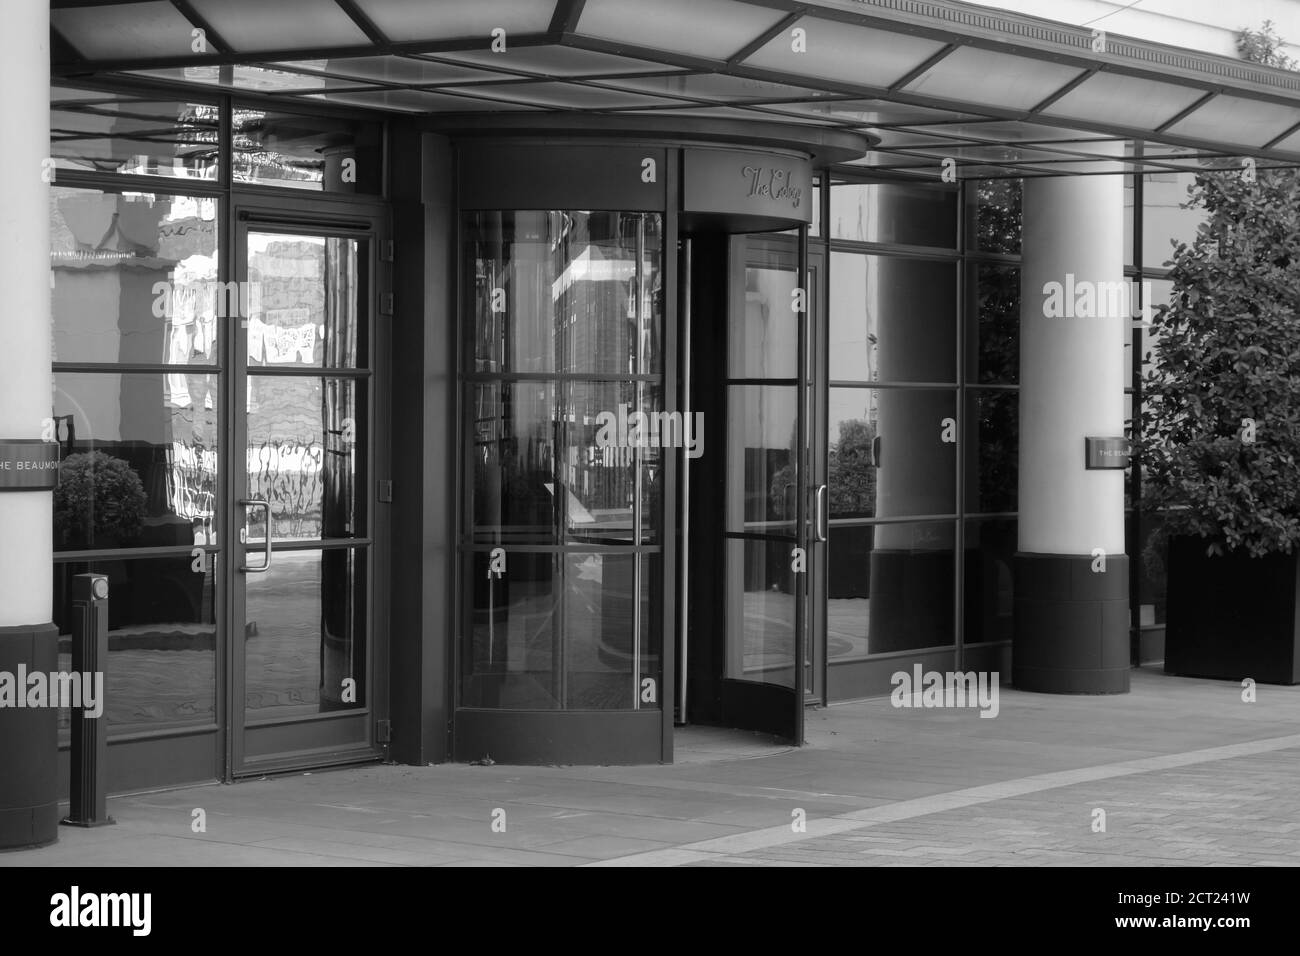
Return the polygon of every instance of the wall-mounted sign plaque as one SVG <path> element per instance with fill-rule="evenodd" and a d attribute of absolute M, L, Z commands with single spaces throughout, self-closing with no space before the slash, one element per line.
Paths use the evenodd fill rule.
<path fill-rule="evenodd" d="M 1086 470 L 1109 469 L 1125 469 L 1131 460 L 1131 444 L 1127 438 L 1119 437 L 1085 437 Z"/>
<path fill-rule="evenodd" d="M 57 483 L 59 459 L 59 444 L 36 439 L 0 440 L 0 491 L 13 490 L 41 490 L 54 488 Z"/>
<path fill-rule="evenodd" d="M 708 148 L 688 148 L 684 152 L 683 212 L 705 213 L 786 220 L 791 223 L 812 221 L 812 209 L 815 199 L 812 189 L 812 169 L 810 160 L 778 153 Z"/>

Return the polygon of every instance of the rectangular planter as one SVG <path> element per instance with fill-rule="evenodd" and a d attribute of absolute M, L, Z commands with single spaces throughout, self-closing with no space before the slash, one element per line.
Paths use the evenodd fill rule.
<path fill-rule="evenodd" d="M 1206 555 L 1207 540 L 1193 537 L 1174 537 L 1169 541 L 1167 618 L 1165 648 L 1165 673 L 1238 681 L 1249 677 L 1260 683 L 1300 684 L 1300 555 L 1275 554 L 1255 559 L 1240 551 L 1212 557 Z"/>

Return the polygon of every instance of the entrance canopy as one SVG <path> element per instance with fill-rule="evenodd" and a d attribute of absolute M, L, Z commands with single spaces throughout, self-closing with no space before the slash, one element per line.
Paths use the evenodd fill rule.
<path fill-rule="evenodd" d="M 1261 167 L 1300 164 L 1300 74 L 947 0 L 349 0 L 52 0 L 53 55 L 55 76 L 169 81 L 307 105 L 322 103 L 408 114 L 563 111 L 776 121 L 866 132 L 880 143 L 856 164 L 937 176 L 950 158 L 962 177 L 1177 170 L 1238 165 L 1248 155 Z"/>

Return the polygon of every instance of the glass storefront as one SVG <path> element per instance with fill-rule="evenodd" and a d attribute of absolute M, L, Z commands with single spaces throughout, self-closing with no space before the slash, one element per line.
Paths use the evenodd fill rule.
<path fill-rule="evenodd" d="M 681 425 L 663 410 L 663 216 L 656 213 L 549 210 L 471 213 L 462 224 L 468 339 L 462 401 L 467 411 L 464 563 L 469 616 L 459 657 L 460 707 L 538 710 L 632 710 L 661 707 L 663 620 L 664 451 L 660 431 Z"/>
<path fill-rule="evenodd" d="M 451 709 L 500 713 L 694 715 L 669 693 L 686 624 L 673 610 L 682 595 L 717 612 L 692 651 L 723 679 L 831 701 L 883 692 L 900 659 L 993 660 L 1011 641 L 1018 502 L 1021 181 L 1010 178 L 947 183 L 873 179 L 870 171 L 835 167 L 793 207 L 726 223 L 704 204 L 695 219 L 654 179 L 655 198 L 636 203 L 448 203 L 450 311 L 423 320 L 448 332 L 448 383 L 436 406 L 457 428 L 446 440 L 449 570 L 416 583 L 446 589 L 451 635 L 425 628 L 405 637 L 446 655 Z M 385 705 L 387 614 L 403 558 L 385 536 L 388 464 L 429 440 L 384 420 L 399 387 L 386 374 L 393 309 L 381 288 L 388 207 L 365 199 L 383 192 L 383 128 L 367 119 L 297 115 L 203 95 L 167 97 L 59 89 L 52 96 L 56 182 L 51 189 L 54 430 L 63 458 L 55 500 L 55 619 L 67 639 L 71 575 L 91 571 L 108 575 L 112 590 L 108 717 L 112 734 L 234 734 L 235 774 L 318 749 L 375 756 Z M 1127 266 L 1159 303 L 1168 296 L 1163 247 L 1194 232 L 1199 213 L 1179 208 L 1188 175 L 1130 176 Z M 1164 622 L 1164 570 L 1158 522 L 1140 512 L 1140 488 L 1130 479 L 1130 552 L 1137 560 L 1134 625 L 1155 630 Z M 682 408 L 689 362 L 708 382 L 708 465 L 696 463 L 693 511 L 679 501 L 696 409 Z M 590 149 L 667 170 L 681 155 L 611 142 Z M 684 583 L 677 576 L 686 536 L 715 538 Z M 1140 374 L 1151 335 L 1137 328 L 1125 354 Z M 341 716 L 357 720 L 335 738 L 316 727 Z M 607 200 L 625 186 L 582 182 Z M 807 293 L 807 328 L 790 304 Z"/>

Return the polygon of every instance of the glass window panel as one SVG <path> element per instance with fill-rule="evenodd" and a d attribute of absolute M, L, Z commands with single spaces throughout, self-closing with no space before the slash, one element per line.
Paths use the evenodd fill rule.
<path fill-rule="evenodd" d="M 954 641 L 954 521 L 901 523 L 878 525 L 832 526 L 829 533 L 827 587 L 828 663 L 832 665 L 883 653 L 953 645 Z"/>
<path fill-rule="evenodd" d="M 771 110 L 785 114 L 794 114 L 856 124 L 869 127 L 885 124 L 892 125 L 906 125 L 947 122 L 968 117 L 971 115 L 873 99 L 847 99 L 804 103 L 772 104 Z"/>
<path fill-rule="evenodd" d="M 350 379 L 249 374 L 247 388 L 247 497 L 270 502 L 272 542 L 365 536 L 362 490 L 368 480 L 362 467 L 369 441 L 364 386 Z M 251 509 L 247 521 L 249 544 L 265 540 L 265 510 Z"/>
<path fill-rule="evenodd" d="M 103 715 L 111 735 L 216 722 L 216 555 L 211 554 L 195 571 L 196 560 L 189 555 L 55 564 L 53 570 L 54 622 L 60 633 L 59 670 L 71 673 L 72 596 L 74 575 L 89 573 L 104 574 L 110 581 L 108 655 L 103 667 Z M 70 739 L 70 710 L 62 708 L 59 717 L 61 743 Z"/>
<path fill-rule="evenodd" d="M 76 189 L 53 185 L 50 190 L 53 355 L 55 362 L 208 365 L 219 365 L 222 327 L 217 278 L 219 211 L 217 199 Z"/>
<path fill-rule="evenodd" d="M 831 186 L 831 238 L 867 242 L 905 244 L 950 249 L 955 248 L 957 241 L 957 190 L 918 185 L 885 183 L 852 183 L 836 182 Z"/>
<path fill-rule="evenodd" d="M 736 378 L 793 378 L 797 376 L 798 338 L 798 318 L 792 307 L 794 291 L 798 283 L 794 258 L 788 253 L 752 247 L 745 267 L 745 284 L 742 319 L 731 328 L 728 335 L 729 375 Z"/>
<path fill-rule="evenodd" d="M 828 401 L 828 489 L 830 518 L 892 518 L 956 513 L 956 398 L 953 390 L 831 388 Z"/>
<path fill-rule="evenodd" d="M 996 104 L 1004 108 L 1028 110 L 1081 74 L 1081 69 L 1048 61 L 1010 55 L 1002 51 L 962 46 L 904 86 L 906 92 L 961 101 Z"/>
<path fill-rule="evenodd" d="M 314 0 L 277 0 L 272 5 L 260 0 L 189 0 L 195 11 L 207 21 L 236 52 L 333 47 L 364 46 L 370 42 L 366 35 L 341 8 L 334 4 L 322 4 Z"/>
<path fill-rule="evenodd" d="M 1019 178 L 969 181 L 966 190 L 968 235 L 967 244 L 977 251 L 1015 255 L 1021 252 L 1023 182 Z"/>
<path fill-rule="evenodd" d="M 830 267 L 830 316 L 829 371 L 831 380 L 910 382 L 956 382 L 956 346 L 957 263 L 849 253 L 832 253 Z"/>
<path fill-rule="evenodd" d="M 469 385 L 469 400 L 472 405 L 473 431 L 467 435 L 473 468 L 471 491 L 474 539 L 478 541 L 556 543 L 559 514 L 556 499 L 557 396 L 554 384 L 537 382 L 494 382 Z"/>
<path fill-rule="evenodd" d="M 791 543 L 786 541 L 728 539 L 726 543 L 725 584 L 727 634 L 724 676 L 730 679 L 794 686 L 794 636 L 798 574 L 791 570 Z"/>
<path fill-rule="evenodd" d="M 1153 366 L 1154 352 L 1158 347 L 1161 337 L 1159 326 L 1154 325 L 1147 327 L 1141 327 L 1141 344 L 1142 366 L 1144 373 Z M 1149 283 L 1153 319 L 1159 306 L 1170 304 L 1173 294 L 1173 282 L 1165 279 L 1143 279 L 1142 283 Z"/>
<path fill-rule="evenodd" d="M 349 119 L 317 117 L 242 107 L 237 107 L 233 117 L 233 155 L 234 177 L 237 182 L 288 187 L 315 191 L 376 194 L 382 189 L 382 127 L 379 123 Z"/>
<path fill-rule="evenodd" d="M 733 532 L 760 532 L 792 534 L 796 517 L 797 491 L 793 452 L 796 446 L 797 389 L 792 386 L 764 386 L 745 385 L 727 387 L 727 510 L 725 530 Z"/>
<path fill-rule="evenodd" d="M 366 287 L 369 271 L 367 243 L 355 239 L 249 231 L 247 237 L 248 283 L 239 303 L 227 303 L 228 312 L 248 316 L 247 348 L 249 368 L 269 367 L 353 368 L 367 363 L 365 317 L 359 313 L 360 304 L 369 301 Z"/>
<path fill-rule="evenodd" d="M 1163 132 L 1171 135 L 1205 139 L 1213 143 L 1231 143 L 1252 146 L 1262 146 L 1281 135 L 1295 125 L 1297 117 L 1295 104 L 1281 104 L 1220 94 Z"/>
<path fill-rule="evenodd" d="M 1296 131 L 1281 140 L 1271 149 L 1276 150 L 1289 152 L 1293 154 L 1300 153 L 1300 131 Z"/>
<path fill-rule="evenodd" d="M 1160 516 L 1143 513 L 1139 529 L 1139 541 L 1130 549 L 1139 563 L 1139 623 L 1143 626 L 1165 624 L 1167 620 L 1167 575 L 1168 541 L 1164 531 L 1164 521 Z"/>
<path fill-rule="evenodd" d="M 1172 118 L 1204 95 L 1205 90 L 1123 75 L 1099 71 L 1046 108 L 1044 114 L 1138 129 L 1155 129 Z"/>
<path fill-rule="evenodd" d="M 656 109 L 649 111 L 630 111 L 630 115 L 643 115 L 733 119 L 752 122 L 757 120 L 776 121 L 789 124 L 816 126 L 827 125 L 817 119 L 783 114 L 778 116 L 771 112 L 772 107 L 764 106 L 751 108 L 723 106 L 705 106 L 684 108 Z"/>
<path fill-rule="evenodd" d="M 1015 390 L 985 390 L 971 389 L 966 392 L 966 418 L 968 467 L 966 485 L 966 509 L 971 512 L 997 513 L 1017 511 L 1019 431 L 1018 426 L 1019 391 Z"/>
<path fill-rule="evenodd" d="M 563 654 L 561 645 L 563 629 L 559 620 L 564 554 L 517 552 L 510 555 L 506 574 L 494 575 L 490 570 L 490 552 L 478 552 L 470 555 L 468 582 L 472 611 L 472 637 L 461 657 L 461 705 L 466 707 L 549 710 L 561 707 Z"/>
<path fill-rule="evenodd" d="M 1205 208 L 1186 208 L 1189 196 L 1188 191 L 1195 181 L 1195 173 L 1145 173 L 1143 177 L 1142 252 L 1144 269 L 1168 268 L 1171 263 L 1175 243 L 1179 241 L 1191 243 L 1200 224 L 1206 220 L 1207 214 Z"/>
<path fill-rule="evenodd" d="M 507 69 L 514 72 L 540 76 L 569 77 L 625 74 L 664 71 L 677 71 L 679 67 L 577 48 L 549 45 L 508 48 L 509 60 L 503 60 L 501 55 L 486 49 L 480 50 L 441 53 L 429 59 L 471 64 L 485 69 Z"/>
<path fill-rule="evenodd" d="M 51 94 L 51 156 L 59 169 L 126 174 L 141 174 L 216 181 L 218 175 L 220 114 L 217 105 L 116 94 L 112 96 L 69 88 L 54 87 Z"/>
<path fill-rule="evenodd" d="M 726 59 L 780 21 L 785 12 L 727 0 L 659 0 L 651 7 L 637 0 L 586 0 L 577 28 L 580 35 L 630 43 L 638 46 L 687 54 L 714 60 Z"/>
<path fill-rule="evenodd" d="M 216 375 L 84 373 L 55 372 L 54 417 L 61 458 L 59 485 L 54 494 L 55 550 L 207 545 L 215 542 L 220 394 Z"/>
<path fill-rule="evenodd" d="M 475 294 L 468 300 L 475 319 L 474 369 L 481 372 L 589 372 L 627 374 L 656 374 L 662 371 L 661 332 L 663 323 L 662 218 L 659 214 L 538 211 L 477 213 L 467 217 L 465 227 L 465 258 Z"/>
<path fill-rule="evenodd" d="M 147 2 L 50 9 L 51 25 L 87 59 L 128 59 L 190 55 L 193 25 L 171 4 L 162 0 Z"/>
<path fill-rule="evenodd" d="M 1017 384 L 1019 379 L 1020 305 L 1020 267 L 972 261 L 967 264 L 967 306 L 971 313 L 967 325 L 967 359 L 965 373 L 967 383 L 996 384 Z"/>
<path fill-rule="evenodd" d="M 1130 175 L 1124 175 L 1123 245 L 1123 261 L 1126 268 L 1134 266 L 1134 214 L 1135 196 L 1134 177 Z"/>
<path fill-rule="evenodd" d="M 574 382 L 561 387 L 568 400 L 561 414 L 564 438 L 558 485 L 565 493 L 560 505 L 566 542 L 612 545 L 656 542 L 661 513 L 664 454 L 662 448 L 686 447 L 686 441 L 702 441 L 694 419 L 684 423 L 682 413 L 662 413 L 661 387 L 648 383 L 622 382 Z"/>
<path fill-rule="evenodd" d="M 649 678 L 660 684 L 659 647 L 655 636 L 662 631 L 662 569 L 658 554 L 617 554 L 594 552 L 571 552 L 564 555 L 565 590 L 564 707 L 570 710 L 631 709 L 638 706 L 659 708 L 662 696 L 657 694 L 654 704 L 639 701 L 641 679 Z"/>
<path fill-rule="evenodd" d="M 801 17 L 792 28 L 805 29 L 808 53 L 793 51 L 789 31 L 784 31 L 743 61 L 744 65 L 790 75 L 814 77 L 865 86 L 889 87 L 944 47 L 940 41 L 815 17 Z M 872 51 L 869 57 L 862 56 L 864 50 Z M 720 49 L 711 55 L 719 57 Z M 689 17 L 683 23 L 690 26 Z"/>
<path fill-rule="evenodd" d="M 367 663 L 366 550 L 341 548 L 325 550 L 282 551 L 276 554 L 270 571 L 246 576 L 246 604 L 243 671 L 245 676 L 244 718 L 255 720 L 303 716 L 364 707 L 366 702 Z M 344 700 L 344 681 L 354 681 L 355 699 Z"/>
<path fill-rule="evenodd" d="M 963 641 L 965 645 L 1011 640 L 1013 636 L 1015 590 L 1014 573 L 1014 558 L 1018 545 L 1018 523 L 1016 518 L 993 518 L 967 521 L 965 535 L 963 608 L 964 627 Z"/>
<path fill-rule="evenodd" d="M 296 93 L 358 86 L 359 82 L 346 79 L 271 69 L 259 65 L 203 65 L 129 71 L 128 76 L 165 80 L 172 82 L 195 83 L 235 90 L 244 90 L 267 93 Z"/>
<path fill-rule="evenodd" d="M 379 88 L 373 91 L 331 92 L 306 94 L 302 99 L 315 100 L 345 105 L 401 112 L 421 113 L 508 110 L 515 111 L 530 110 L 535 107 L 510 103 L 504 100 L 493 101 L 414 90 Z"/>
<path fill-rule="evenodd" d="M 719 74 L 683 74 L 667 76 L 639 77 L 605 81 L 601 84 L 616 88 L 670 96 L 679 96 L 724 102 L 741 101 L 765 102 L 784 99 L 801 99 L 832 95 L 824 91 L 763 80 Z"/>
<path fill-rule="evenodd" d="M 629 109 L 676 105 L 679 100 L 574 83 L 530 81 L 515 83 L 498 83 L 469 87 L 447 87 L 448 91 L 483 99 L 507 101 L 559 109 Z"/>
<path fill-rule="evenodd" d="M 504 79 L 506 74 L 420 58 L 397 56 L 372 56 L 364 57 L 324 58 L 289 61 L 276 64 L 290 70 L 298 70 L 360 80 L 422 85 L 481 79 Z"/>
<path fill-rule="evenodd" d="M 357 0 L 357 5 L 391 41 L 441 40 L 467 38 L 483 38 L 486 48 L 491 30 L 500 27 L 510 34 L 541 33 L 548 29 L 555 6 L 554 0 L 476 0 L 472 3 L 430 2 L 426 0 Z M 507 54 L 495 54 L 502 57 L 514 53 L 508 48 Z"/>

